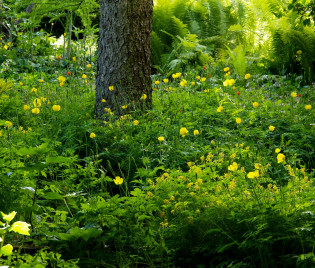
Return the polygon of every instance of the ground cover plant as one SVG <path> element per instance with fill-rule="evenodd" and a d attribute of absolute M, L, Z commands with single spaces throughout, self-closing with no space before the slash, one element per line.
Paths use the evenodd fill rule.
<path fill-rule="evenodd" d="M 87 44 L 95 44 L 96 36 L 71 42 L 70 57 L 67 57 L 66 34 L 61 38 L 60 46 L 53 45 L 53 38 L 44 31 L 17 34 L 15 40 L 1 39 L 0 115 L 0 264 L 12 267 L 311 267 L 315 265 L 315 255 L 314 126 L 314 85 L 307 57 L 309 45 L 299 46 L 298 41 L 286 44 L 290 57 L 281 60 L 270 58 L 272 47 L 268 57 L 251 56 L 240 45 L 248 46 L 242 38 L 230 39 L 236 44 L 228 47 L 216 45 L 207 49 L 196 43 L 207 36 L 193 36 L 201 26 L 206 31 L 212 25 L 203 24 L 198 14 L 202 14 L 207 3 L 221 10 L 221 18 L 233 14 L 233 6 L 226 6 L 220 1 L 190 2 L 181 10 L 182 1 L 173 1 L 168 10 L 163 1 L 157 1 L 152 45 L 160 38 L 164 50 L 152 55 L 156 71 L 152 76 L 153 106 L 150 110 L 138 110 L 119 116 L 107 108 L 105 120 L 96 120 L 94 113 L 96 64 L 97 50 L 86 49 Z M 169 12 L 177 27 L 171 34 L 163 28 L 169 21 Z M 207 35 L 226 37 L 220 23 L 216 31 Z M 266 6 L 264 16 L 277 8 L 275 4 Z M 165 38 L 176 35 L 176 29 L 183 29 L 175 39 Z M 313 24 L 299 27 L 301 33 Z M 145 106 L 146 95 L 142 95 L 141 100 Z M 276 29 L 272 29 L 274 35 L 279 34 Z"/>

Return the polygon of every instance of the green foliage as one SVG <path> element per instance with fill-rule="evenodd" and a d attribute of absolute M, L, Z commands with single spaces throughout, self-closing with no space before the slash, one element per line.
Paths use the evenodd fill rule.
<path fill-rule="evenodd" d="M 210 55 L 213 48 L 211 42 L 204 42 L 203 40 L 211 36 L 225 35 L 226 30 L 225 11 L 221 1 L 217 1 L 209 0 L 210 1 L 186 2 L 181 0 L 173 1 L 164 1 L 161 0 L 156 2 L 154 9 L 153 18 L 152 54 L 152 62 L 156 67 L 160 71 L 166 72 L 173 71 L 179 68 L 185 69 L 189 64 L 197 65 L 208 64 L 212 61 Z M 183 42 L 183 40 L 188 40 L 191 44 Z M 169 66 L 170 61 L 174 62 Z"/>
<path fill-rule="evenodd" d="M 244 76 L 246 72 L 247 63 L 246 56 L 246 52 L 243 46 L 242 45 L 238 45 L 232 52 L 229 48 L 228 52 L 231 59 L 232 64 L 235 69 L 235 71 L 240 77 L 244 77 Z"/>
<path fill-rule="evenodd" d="M 229 6 L 225 1 L 204 0 L 198 1 L 158 0 L 155 7 L 152 40 L 152 60 L 163 75 L 152 75 L 153 93 L 153 109 L 144 113 L 139 111 L 119 117 L 109 111 L 105 122 L 94 121 L 94 82 L 96 69 L 95 54 L 86 52 L 86 47 L 95 44 L 95 36 L 71 43 L 71 58 L 64 57 L 66 46 L 51 46 L 52 39 L 44 32 L 33 31 L 42 16 L 36 11 L 25 25 L 25 32 L 17 34 L 13 44 L 4 38 L 1 42 L 0 118 L 0 207 L 3 212 L 18 211 L 18 221 L 30 223 L 30 235 L 26 239 L 8 231 L 12 227 L 0 221 L 1 248 L 10 241 L 12 245 L 1 250 L 0 264 L 18 267 L 214 267 L 314 267 L 314 170 L 315 164 L 314 111 L 314 85 L 310 83 L 311 72 L 307 71 L 313 60 L 312 50 L 313 22 L 303 23 L 310 17 L 298 8 L 309 8 L 309 4 L 298 1 L 291 7 L 284 1 L 232 1 Z M 67 15 L 68 21 L 78 11 L 85 20 L 84 37 L 94 32 L 92 23 L 94 3 L 85 0 L 78 10 L 75 0 L 73 9 L 63 2 L 58 12 L 44 6 L 38 8 L 60 18 Z M 14 8 L 10 14 L 16 14 L 25 9 L 26 1 L 12 1 L 9 6 Z M 282 76 L 269 74 L 293 72 Z M 82 29 L 76 29 L 76 37 L 80 34 Z"/>

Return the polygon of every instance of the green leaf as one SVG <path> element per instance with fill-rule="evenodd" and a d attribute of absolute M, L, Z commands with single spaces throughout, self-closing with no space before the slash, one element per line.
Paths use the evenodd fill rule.
<path fill-rule="evenodd" d="M 70 233 L 60 233 L 56 235 L 62 240 L 70 241 L 77 240 L 80 238 L 81 238 L 85 241 L 87 241 L 92 238 L 94 238 L 98 236 L 102 233 L 102 230 L 93 228 L 86 229 L 77 227 L 75 227 L 71 229 Z"/>
<path fill-rule="evenodd" d="M 70 158 L 61 156 L 57 156 L 49 157 L 50 156 L 46 157 L 45 162 L 46 160 L 46 164 L 50 164 L 63 163 L 71 163 L 73 160 Z"/>
<path fill-rule="evenodd" d="M 63 200 L 63 198 L 60 194 L 53 192 L 49 192 L 44 194 L 43 198 L 51 200 Z"/>
<path fill-rule="evenodd" d="M 223 252 L 231 247 L 237 243 L 234 242 L 232 242 L 223 246 L 218 249 L 217 250 L 218 253 L 223 253 Z"/>
<path fill-rule="evenodd" d="M 146 219 L 150 219 L 152 217 L 145 215 L 141 215 L 138 217 L 138 221 L 141 221 Z"/>
<path fill-rule="evenodd" d="M 48 143 L 44 143 L 37 147 L 22 148 L 15 151 L 16 154 L 20 156 L 44 154 L 48 152 L 50 149 L 48 147 Z"/>

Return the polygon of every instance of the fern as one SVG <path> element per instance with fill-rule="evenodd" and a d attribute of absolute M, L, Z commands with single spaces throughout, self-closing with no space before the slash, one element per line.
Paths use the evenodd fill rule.
<path fill-rule="evenodd" d="M 243 46 L 242 45 L 238 45 L 233 51 L 228 48 L 228 52 L 232 62 L 234 68 L 236 73 L 241 77 L 245 77 L 244 76 L 246 72 L 247 63 L 246 56 L 246 52 Z"/>
<path fill-rule="evenodd" d="M 292 13 L 291 12 L 290 16 L 283 18 L 279 19 L 277 24 L 274 27 L 272 35 L 272 48 L 274 57 L 282 68 L 283 72 L 299 73 L 303 72 L 307 81 L 311 82 L 315 80 L 315 72 L 313 65 L 315 62 L 315 57 L 314 53 L 315 49 L 315 36 L 314 29 L 307 26 L 299 25 L 295 25 L 296 19 L 296 14 Z M 302 50 L 302 56 L 297 58 L 296 51 L 298 50 Z"/>
<path fill-rule="evenodd" d="M 160 69 L 167 70 L 175 68 L 185 68 L 185 65 L 190 64 L 194 65 L 199 64 L 203 64 L 212 60 L 210 54 L 214 46 L 218 44 L 215 42 L 211 44 L 202 41 L 212 36 L 223 36 L 227 33 L 226 12 L 221 0 L 203 0 L 197 1 L 175 0 L 156 0 L 153 15 L 153 27 L 154 33 L 152 37 L 152 61 L 153 65 L 163 65 Z M 169 57 L 161 56 L 164 54 L 169 54 Z M 161 53 L 161 47 L 163 47 L 163 52 Z M 160 52 L 161 57 L 157 57 Z"/>
<path fill-rule="evenodd" d="M 159 36 L 153 31 L 152 30 L 151 39 L 151 51 L 152 49 L 151 58 L 152 62 L 156 63 L 154 64 L 156 65 L 160 65 L 161 63 L 161 59 L 160 55 L 162 55 L 163 51 L 164 45 Z"/>
<path fill-rule="evenodd" d="M 187 24 L 185 24 L 178 18 L 174 16 L 172 16 L 171 19 L 171 24 L 172 34 L 178 36 L 182 37 L 183 38 L 188 35 L 189 31 L 188 30 Z"/>
<path fill-rule="evenodd" d="M 0 79 L 0 96 L 1 96 L 5 93 L 9 91 L 13 88 L 14 84 L 13 81 L 6 81 L 2 79 Z"/>

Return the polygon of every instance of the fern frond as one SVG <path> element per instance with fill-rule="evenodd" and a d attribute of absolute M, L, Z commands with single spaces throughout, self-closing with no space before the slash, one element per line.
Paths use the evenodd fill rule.
<path fill-rule="evenodd" d="M 179 36 L 183 38 L 188 35 L 189 32 L 187 24 L 185 24 L 178 18 L 174 16 L 171 17 L 172 21 L 171 26 L 173 35 L 175 35 Z"/>

